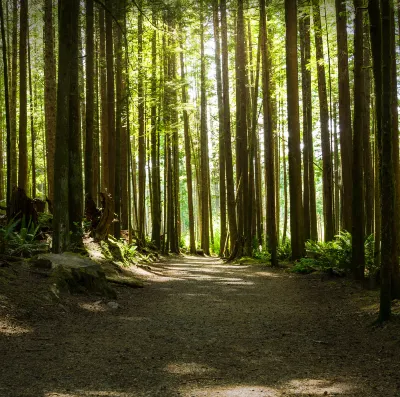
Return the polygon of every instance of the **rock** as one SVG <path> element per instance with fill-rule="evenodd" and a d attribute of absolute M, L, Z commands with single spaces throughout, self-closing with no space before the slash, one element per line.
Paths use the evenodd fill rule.
<path fill-rule="evenodd" d="M 118 303 L 113 301 L 111 301 L 107 303 L 107 305 L 110 309 L 115 310 L 119 308 L 120 307 Z"/>
<path fill-rule="evenodd" d="M 31 267 L 38 268 L 38 269 L 51 270 L 52 268 L 52 263 L 49 259 L 38 256 L 40 257 L 32 258 L 29 262 Z"/>
<path fill-rule="evenodd" d="M 106 296 L 112 298 L 116 298 L 116 293 L 107 282 L 105 274 L 100 265 L 88 258 L 71 253 L 65 253 L 61 254 L 44 254 L 39 256 L 38 259 L 51 262 L 51 279 L 54 291 L 54 284 L 57 291 L 71 293 L 93 293 Z M 57 296 L 57 292 L 51 291 Z"/>

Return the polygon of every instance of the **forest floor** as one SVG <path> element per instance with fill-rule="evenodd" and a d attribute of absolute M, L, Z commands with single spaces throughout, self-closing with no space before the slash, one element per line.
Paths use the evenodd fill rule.
<path fill-rule="evenodd" d="M 0 397 L 147 397 L 213 397 L 364 396 L 400 396 L 400 322 L 398 318 L 383 327 L 371 326 L 377 315 L 377 293 L 363 290 L 347 279 L 323 279 L 318 275 L 299 276 L 280 269 L 272 269 L 257 264 L 243 265 L 226 264 L 215 258 L 175 257 L 152 266 L 144 290 L 118 286 L 118 307 L 98 297 L 72 296 L 58 303 L 39 299 L 41 280 L 33 277 L 21 286 L 21 277 L 12 279 L 11 288 L 5 288 L 0 282 Z"/>

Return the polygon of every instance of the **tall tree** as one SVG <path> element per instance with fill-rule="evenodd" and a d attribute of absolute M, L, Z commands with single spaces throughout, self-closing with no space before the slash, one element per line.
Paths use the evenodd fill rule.
<path fill-rule="evenodd" d="M 364 108 L 363 104 L 364 96 L 363 52 L 363 19 L 362 0 L 354 0 L 354 6 L 356 10 L 354 32 L 354 98 L 358 99 L 354 101 L 353 148 L 353 169 L 352 167 L 353 179 L 352 224 L 352 254 L 353 272 L 356 279 L 363 279 L 364 275 L 365 262 L 364 243 L 364 213 L 363 168 L 363 134 L 365 133 L 363 127 L 363 118 Z"/>
<path fill-rule="evenodd" d="M 139 223 L 138 227 L 139 237 L 141 241 L 144 241 L 145 231 L 145 219 L 146 213 L 145 209 L 146 177 L 146 146 L 145 123 L 144 73 L 143 70 L 143 15 L 139 11 L 138 16 L 138 123 L 139 127 L 138 132 L 138 153 L 139 157 L 138 168 L 138 207 Z"/>
<path fill-rule="evenodd" d="M 265 0 L 260 0 L 260 23 L 262 66 L 262 81 L 263 103 L 264 127 L 264 136 L 267 182 L 267 223 L 268 245 L 269 251 L 271 255 L 271 266 L 277 266 L 277 246 L 276 225 L 275 202 L 275 176 L 274 153 L 274 136 L 272 116 L 271 94 L 270 81 L 270 75 L 269 64 L 267 56 L 269 52 L 267 45 L 266 13 Z"/>
<path fill-rule="evenodd" d="M 10 112 L 11 134 L 10 138 L 11 142 L 10 153 L 10 160 L 11 178 L 10 183 L 12 188 L 17 185 L 17 173 L 18 169 L 17 162 L 17 92 L 18 70 L 18 0 L 13 0 L 13 12 L 12 41 L 12 50 L 11 73 L 11 82 L 10 105 Z"/>
<path fill-rule="evenodd" d="M 224 146 L 224 119 L 223 106 L 222 83 L 221 56 L 220 24 L 218 2 L 218 0 L 213 0 L 213 25 L 214 29 L 215 51 L 216 78 L 217 88 L 218 110 L 218 119 L 219 123 L 218 125 L 219 147 L 219 182 L 220 204 L 220 255 L 223 256 L 225 252 L 225 247 L 227 235 L 227 206 L 226 189 L 225 168 L 226 166 Z"/>
<path fill-rule="evenodd" d="M 190 253 L 196 253 L 195 228 L 194 219 L 193 192 L 192 166 L 191 153 L 190 130 L 189 115 L 187 109 L 184 108 L 183 112 L 184 132 L 184 137 L 186 169 L 188 204 L 189 226 L 190 249 Z M 182 92 L 182 99 L 183 105 L 187 104 L 188 99 L 184 57 L 183 50 L 180 54 L 181 66 Z M 183 47 L 182 42 L 181 45 Z"/>
<path fill-rule="evenodd" d="M 326 78 L 325 71 L 321 21 L 319 0 L 312 0 L 313 16 L 315 36 L 315 42 L 317 63 L 318 85 L 318 92 L 320 108 L 321 142 L 323 170 L 323 190 L 324 212 L 325 241 L 329 241 L 333 239 L 334 235 L 333 210 L 333 189 L 331 147 L 329 129 L 329 114 L 327 97 Z"/>
<path fill-rule="evenodd" d="M 109 143 L 108 130 L 108 115 L 107 92 L 107 76 L 106 53 L 106 44 L 105 21 L 105 12 L 102 6 L 99 10 L 99 37 L 100 57 L 99 61 L 100 83 L 101 116 L 100 131 L 101 129 L 101 190 L 104 191 L 109 188 L 109 173 L 108 166 L 109 148 L 108 141 Z"/>
<path fill-rule="evenodd" d="M 206 62 L 204 52 L 204 25 L 205 21 L 204 14 L 204 4 L 202 0 L 200 6 L 200 21 L 201 69 L 200 83 L 201 87 L 201 104 L 200 135 L 201 169 L 201 207 L 202 211 L 201 213 L 202 227 L 201 246 L 205 253 L 205 254 L 209 255 L 210 251 L 209 230 L 210 225 L 209 220 L 209 205 L 208 170 L 208 164 L 209 160 L 208 155 L 208 142 L 207 119 L 206 85 Z"/>
<path fill-rule="evenodd" d="M 77 31 L 72 31 L 72 21 L 75 17 L 74 14 L 77 8 L 76 4 L 80 0 L 59 0 L 59 64 L 58 73 L 56 134 L 54 182 L 54 207 L 53 230 L 53 241 L 52 248 L 54 253 L 59 253 L 66 249 L 69 245 L 70 234 L 69 223 L 69 137 L 70 133 L 69 128 L 70 114 L 69 110 L 70 102 L 70 89 L 72 58 L 73 53 L 72 48 L 72 40 L 78 40 Z"/>
<path fill-rule="evenodd" d="M 297 5 L 296 0 L 285 0 L 286 43 L 286 63 L 287 85 L 288 123 L 289 139 L 288 143 L 289 151 L 289 179 L 290 201 L 290 219 L 292 258 L 297 260 L 304 255 L 304 235 L 301 178 L 300 126 L 299 121 L 299 112 L 298 69 L 297 46 Z"/>
<path fill-rule="evenodd" d="M 70 6 L 71 10 L 71 30 L 78 32 L 78 38 L 71 41 L 71 54 L 72 60 L 70 64 L 70 79 L 69 102 L 69 140 L 68 144 L 69 156 L 69 174 L 68 178 L 69 210 L 69 229 L 72 233 L 71 236 L 71 242 L 78 245 L 82 244 L 82 231 L 81 227 L 83 212 L 83 186 L 82 173 L 81 140 L 81 110 L 80 95 L 79 72 L 79 20 L 80 2 L 73 1 Z"/>
<path fill-rule="evenodd" d="M 108 188 L 110 193 L 114 196 L 115 194 L 115 158 L 116 154 L 115 133 L 115 93 L 114 70 L 114 57 L 113 34 L 113 15 L 111 12 L 107 12 L 105 17 L 106 33 L 106 59 L 107 81 L 107 118 L 108 140 L 108 169 L 103 168 L 105 172 L 108 172 Z M 113 11 L 113 6 L 114 2 L 111 0 L 107 0 L 106 3 L 109 11 Z M 114 212 L 114 205 L 112 209 Z"/>
<path fill-rule="evenodd" d="M 305 15 L 300 21 L 300 35 L 302 83 L 303 121 L 303 146 L 304 184 L 303 193 L 304 197 L 303 201 L 304 209 L 304 226 L 305 240 L 310 239 L 314 241 L 318 240 L 316 204 L 315 182 L 314 163 L 314 153 L 312 132 L 313 128 L 312 121 L 312 100 L 311 71 L 308 66 L 311 59 L 310 20 L 310 1 L 307 0 L 302 3 L 305 8 Z"/>
<path fill-rule="evenodd" d="M 348 57 L 347 28 L 347 17 L 346 2 L 342 0 L 335 0 L 336 14 L 337 37 L 338 59 L 339 115 L 340 139 L 342 177 L 342 218 L 343 229 L 351 231 L 351 208 L 350 204 L 352 199 L 352 174 L 350 170 L 352 169 L 352 135 L 351 120 L 350 97 Z"/>
<path fill-rule="evenodd" d="M 116 57 L 115 62 L 116 97 L 115 138 L 115 168 L 114 172 L 115 184 L 114 199 L 115 205 L 115 213 L 118 220 L 114 227 L 114 235 L 117 239 L 121 237 L 121 225 L 122 221 L 121 216 L 122 183 L 121 172 L 121 167 L 122 161 L 121 157 L 122 118 L 124 105 L 123 90 L 123 76 L 122 72 L 123 68 L 123 40 L 121 27 L 123 23 L 123 17 L 124 7 L 123 0 L 118 0 L 116 3 L 116 9 L 117 27 L 115 37 L 115 53 Z"/>
<path fill-rule="evenodd" d="M 57 94 L 56 89 L 56 65 L 54 51 L 54 41 L 53 6 L 53 0 L 44 0 L 44 87 L 45 126 L 46 134 L 46 155 L 47 175 L 48 197 L 53 204 L 54 198 L 54 164 L 55 142 L 56 114 L 56 107 L 57 103 L 56 98 Z"/>
<path fill-rule="evenodd" d="M 244 0 L 237 0 L 237 21 L 236 44 L 236 55 L 235 59 L 236 63 L 236 167 L 237 191 L 237 199 L 238 227 L 239 235 L 242 240 L 240 243 L 238 255 L 243 254 L 247 256 L 251 256 L 251 218 L 248 213 L 249 206 L 245 203 L 249 203 L 248 159 L 247 118 L 246 81 L 246 62 L 245 39 L 243 1 Z"/>
<path fill-rule="evenodd" d="M 20 7 L 20 41 L 19 50 L 20 72 L 19 97 L 20 99 L 19 126 L 19 151 L 18 174 L 18 186 L 26 191 L 28 186 L 28 158 L 27 135 L 27 48 L 28 26 L 28 0 L 21 0 Z"/>
<path fill-rule="evenodd" d="M 7 205 L 10 201 L 11 193 L 11 163 L 10 159 L 11 149 L 11 132 L 9 102 L 9 81 L 8 74 L 7 51 L 7 46 L 5 28 L 5 21 L 2 2 L 0 2 L 0 23 L 2 46 L 3 74 L 4 78 L 5 111 L 6 127 L 6 143 L 7 165 L 7 178 L 6 187 L 7 193 L 6 192 Z"/>
<path fill-rule="evenodd" d="M 93 0 L 86 0 L 86 127 L 85 132 L 86 136 L 85 143 L 85 193 L 93 199 L 96 187 L 95 188 L 93 181 L 94 172 L 93 161 L 94 154 L 93 149 L 94 109 L 94 7 Z"/>
<path fill-rule="evenodd" d="M 161 198 L 160 175 L 159 148 L 160 143 L 157 125 L 157 31 L 154 29 L 152 37 L 152 66 L 151 89 L 151 162 L 152 166 L 151 171 L 152 195 L 152 199 L 151 203 L 152 207 L 152 239 L 159 250 L 161 247 Z M 156 23 L 156 10 L 153 9 L 152 21 L 154 26 Z M 185 104 L 185 99 L 182 90 L 182 100 Z M 183 70 L 183 61 L 180 66 Z M 181 59 L 183 55 L 181 52 Z M 189 185 L 188 187 L 188 194 L 189 192 Z"/>
<path fill-rule="evenodd" d="M 220 0 L 221 20 L 221 39 L 222 61 L 222 73 L 223 95 L 224 123 L 224 135 L 225 151 L 227 191 L 228 220 L 229 224 L 230 244 L 231 254 L 234 257 L 237 244 L 238 235 L 236 215 L 235 194 L 233 171 L 233 165 L 231 139 L 230 103 L 229 92 L 229 75 L 228 52 L 227 16 L 226 7 L 226 0 Z"/>

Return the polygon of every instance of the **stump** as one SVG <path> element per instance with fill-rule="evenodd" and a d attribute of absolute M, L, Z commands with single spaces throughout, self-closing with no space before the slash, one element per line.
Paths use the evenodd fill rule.
<path fill-rule="evenodd" d="M 116 298 L 116 292 L 112 289 L 108 283 L 104 272 L 99 264 L 87 258 L 71 253 L 64 253 L 62 254 L 48 254 L 40 255 L 36 261 L 48 265 L 49 261 L 51 264 L 51 279 L 59 291 L 69 293 L 93 293 L 106 296 L 112 298 Z"/>
<path fill-rule="evenodd" d="M 34 201 L 26 195 L 24 189 L 18 187 L 14 187 L 11 198 L 11 201 L 8 210 L 8 221 L 15 220 L 13 221 L 20 220 L 21 222 L 15 227 L 19 231 L 22 225 L 22 221 L 24 218 L 26 223 L 30 221 L 36 225 L 38 224 L 38 216 L 37 212 L 35 208 Z"/>
<path fill-rule="evenodd" d="M 110 227 L 114 221 L 119 221 L 115 217 L 113 210 L 114 206 L 113 201 L 111 194 L 104 192 L 99 193 L 100 197 L 101 203 L 102 208 L 98 209 L 94 201 L 89 194 L 85 199 L 85 218 L 91 222 L 91 231 L 90 235 L 94 238 L 95 241 L 101 241 L 106 239 L 108 235 Z"/>

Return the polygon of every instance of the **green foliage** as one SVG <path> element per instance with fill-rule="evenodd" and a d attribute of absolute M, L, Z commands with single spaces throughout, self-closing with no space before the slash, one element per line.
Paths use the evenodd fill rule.
<path fill-rule="evenodd" d="M 309 274 L 319 269 L 318 268 L 315 260 L 311 258 L 301 258 L 300 261 L 296 262 L 292 269 L 291 268 L 291 272 L 302 274 Z"/>
<path fill-rule="evenodd" d="M 22 220 L 13 218 L 5 227 L 0 227 L 0 253 L 1 253 L 13 256 L 30 257 L 40 252 L 47 252 L 49 248 L 48 243 L 38 240 L 40 228 L 40 225 L 35 225 L 31 219 L 27 222 L 24 216 Z M 18 225 L 21 225 L 20 229 L 18 231 Z"/>
<path fill-rule="evenodd" d="M 101 241 L 100 243 L 101 251 L 105 258 L 111 261 L 118 262 L 124 266 L 129 266 L 137 263 L 137 258 L 138 254 L 137 250 L 137 246 L 132 244 L 128 244 L 124 239 L 116 239 L 110 235 L 107 241 Z"/>
<path fill-rule="evenodd" d="M 284 242 L 278 246 L 277 251 L 277 256 L 278 260 L 282 261 L 286 261 L 290 260 L 291 256 L 291 245 L 290 240 L 286 238 Z"/>
<path fill-rule="evenodd" d="M 315 270 L 340 269 L 346 271 L 350 271 L 352 268 L 352 237 L 350 233 L 346 231 L 343 231 L 336 235 L 334 240 L 329 242 L 321 242 L 309 241 L 306 243 L 306 247 L 308 258 L 304 258 L 294 266 L 293 271 L 303 273 L 311 269 Z M 375 268 L 374 262 L 374 236 L 370 235 L 364 240 L 366 269 L 370 273 L 375 273 L 378 269 Z"/>
<path fill-rule="evenodd" d="M 253 258 L 256 259 L 261 262 L 268 262 L 271 260 L 271 256 L 269 252 L 265 250 L 253 249 Z"/>

